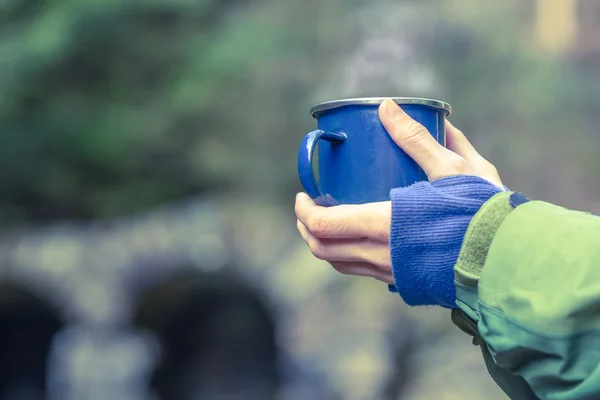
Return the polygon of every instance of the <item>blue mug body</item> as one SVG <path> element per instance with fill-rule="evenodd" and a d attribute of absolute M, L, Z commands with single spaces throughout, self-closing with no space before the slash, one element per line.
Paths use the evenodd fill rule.
<path fill-rule="evenodd" d="M 317 204 L 328 206 L 343 204 L 359 204 L 389 200 L 391 188 L 408 186 L 419 181 L 428 180 L 425 172 L 403 151 L 398 147 L 387 133 L 378 116 L 378 107 L 385 98 L 363 98 L 332 101 L 320 104 L 311 109 L 311 114 L 318 120 L 318 130 L 311 132 L 304 137 L 298 153 L 298 169 L 300 180 L 305 190 Z M 445 118 L 452 112 L 449 104 L 437 100 L 413 98 L 391 98 L 409 115 L 424 126 L 441 145 L 445 146 Z M 313 158 L 318 147 L 318 159 Z"/>

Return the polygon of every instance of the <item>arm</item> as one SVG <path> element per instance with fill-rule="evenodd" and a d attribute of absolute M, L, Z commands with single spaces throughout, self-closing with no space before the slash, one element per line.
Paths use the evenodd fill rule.
<path fill-rule="evenodd" d="M 498 194 L 485 204 L 470 223 L 455 269 L 456 296 L 461 312 L 453 315 L 456 324 L 474 336 L 482 348 L 490 373 L 512 398 L 570 399 L 600 399 L 600 218 L 584 213 L 572 211 L 539 201 L 527 202 L 517 195 Z"/>

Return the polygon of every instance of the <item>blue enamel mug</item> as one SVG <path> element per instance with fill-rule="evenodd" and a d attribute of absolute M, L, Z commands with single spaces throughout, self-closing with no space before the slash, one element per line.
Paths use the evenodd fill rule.
<path fill-rule="evenodd" d="M 319 104 L 311 109 L 312 116 L 317 119 L 318 129 L 306 135 L 301 143 L 298 154 L 298 171 L 301 183 L 307 193 L 317 204 L 328 206 L 343 204 L 359 204 L 389 200 L 391 189 L 410 185 L 418 181 L 428 180 L 426 174 L 388 135 L 378 116 L 378 108 L 385 98 L 361 98 L 330 101 Z M 449 104 L 438 100 L 415 98 L 392 98 L 406 113 L 424 126 L 441 145 L 445 146 L 445 119 L 452 112 Z M 315 149 L 318 154 L 315 158 Z"/>

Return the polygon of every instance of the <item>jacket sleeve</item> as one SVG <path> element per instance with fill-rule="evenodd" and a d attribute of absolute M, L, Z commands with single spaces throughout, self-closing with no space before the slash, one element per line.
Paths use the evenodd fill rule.
<path fill-rule="evenodd" d="M 540 201 L 522 201 L 523 196 L 512 193 L 502 193 L 495 196 L 484 205 L 472 221 L 467 231 L 455 270 L 458 309 L 452 316 L 456 324 L 475 338 L 474 342 L 481 345 L 487 367 L 492 376 L 512 399 L 600 399 L 600 218 L 586 213 L 572 211 Z"/>

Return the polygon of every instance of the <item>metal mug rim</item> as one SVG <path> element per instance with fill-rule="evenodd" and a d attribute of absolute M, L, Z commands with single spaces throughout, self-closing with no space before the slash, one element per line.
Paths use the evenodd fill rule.
<path fill-rule="evenodd" d="M 310 109 L 310 113 L 313 118 L 318 118 L 319 115 L 326 111 L 346 106 L 361 105 L 379 105 L 386 99 L 391 99 L 399 105 L 405 105 L 412 104 L 423 105 L 446 111 L 445 117 L 452 113 L 452 109 L 449 103 L 435 99 L 411 97 L 364 97 L 362 98 L 351 98 L 328 101 L 320 103 Z"/>

